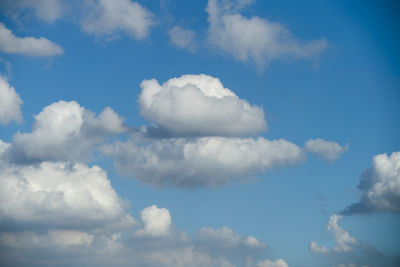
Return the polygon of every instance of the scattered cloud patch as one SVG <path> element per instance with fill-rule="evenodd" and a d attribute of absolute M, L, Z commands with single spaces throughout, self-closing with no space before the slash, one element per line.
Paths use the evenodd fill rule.
<path fill-rule="evenodd" d="M 62 47 L 54 43 L 43 37 L 38 38 L 32 37 L 18 37 L 13 34 L 11 30 L 7 28 L 4 24 L 0 22 L 0 50 L 5 53 L 14 54 L 20 54 L 30 56 L 45 57 L 52 56 L 61 55 L 65 52 Z"/>
<path fill-rule="evenodd" d="M 254 61 L 260 68 L 274 59 L 285 57 L 297 59 L 309 59 L 318 56 L 327 48 L 328 44 L 326 40 L 322 39 L 310 41 L 303 41 L 297 40 L 289 30 L 283 25 L 279 23 L 270 21 L 256 16 L 247 18 L 238 13 L 243 8 L 255 1 L 229 1 L 209 0 L 206 10 L 208 14 L 209 27 L 208 32 L 208 41 L 213 45 L 225 52 L 234 56 L 236 60 L 245 62 Z"/>
<path fill-rule="evenodd" d="M 44 108 L 35 118 L 32 133 L 18 133 L 14 135 L 12 144 L 3 156 L 7 161 L 17 163 L 28 163 L 46 161 L 67 161 L 76 162 L 89 160 L 94 145 L 102 141 L 104 137 L 108 135 L 121 133 L 126 131 L 123 121 L 110 107 L 105 108 L 96 118 L 94 113 L 85 109 L 74 101 L 67 102 L 63 101 L 59 101 Z"/>
<path fill-rule="evenodd" d="M 223 227 L 218 229 L 215 229 L 207 227 L 201 227 L 197 233 L 197 237 L 201 242 L 209 244 L 216 244 L 220 247 L 228 248 L 241 247 L 246 247 L 255 249 L 258 248 L 265 248 L 266 244 L 261 242 L 254 237 L 250 236 L 243 237 L 234 232 L 233 230 L 227 227 Z"/>
<path fill-rule="evenodd" d="M 348 145 L 344 146 L 340 146 L 337 142 L 323 140 L 323 139 L 318 138 L 316 139 L 311 139 L 307 141 L 304 147 L 305 151 L 329 161 L 333 161 L 340 157 L 341 154 L 348 151 Z"/>
<path fill-rule="evenodd" d="M 359 266 L 364 267 L 370 267 L 367 265 L 361 265 L 363 266 L 359 265 L 355 264 L 357 263 L 351 262 L 347 264 L 332 265 L 331 267 L 355 267 Z"/>
<path fill-rule="evenodd" d="M 389 157 L 386 153 L 377 155 L 373 159 L 372 166 L 362 173 L 360 182 L 358 186 L 361 196 L 360 202 L 351 205 L 344 210 L 342 214 L 350 214 L 382 212 L 400 213 L 400 152 L 393 152 Z"/>
<path fill-rule="evenodd" d="M 185 188 L 192 188 L 206 186 L 220 186 L 235 182 L 248 180 L 251 176 L 269 169 L 284 166 L 297 164 L 303 161 L 304 155 L 298 146 L 285 140 L 277 140 L 271 141 L 260 137 L 256 139 L 247 138 L 203 137 L 204 138 L 186 139 L 182 138 L 151 140 L 145 138 L 140 140 L 135 138 L 125 142 L 117 142 L 113 144 L 101 146 L 100 150 L 105 154 L 113 158 L 117 170 L 123 175 L 132 176 L 144 183 L 159 187 L 164 186 L 169 186 Z"/>
<path fill-rule="evenodd" d="M 274 261 L 271 260 L 267 260 L 261 261 L 257 263 L 257 267 L 289 267 L 289 265 L 282 259 L 278 259 Z"/>
<path fill-rule="evenodd" d="M 169 30 L 168 34 L 169 34 L 170 41 L 171 43 L 179 48 L 186 49 L 192 52 L 194 52 L 196 48 L 196 45 L 195 41 L 196 37 L 196 33 L 195 32 L 191 30 L 185 29 L 179 26 L 174 26 L 173 28 Z"/>
<path fill-rule="evenodd" d="M 202 252 L 196 251 L 194 247 L 190 246 L 187 247 L 154 251 L 147 254 L 148 262 L 152 264 L 151 266 L 173 266 L 182 267 L 186 266 L 203 267 L 235 267 L 235 265 L 231 263 L 222 257 L 213 258 L 209 254 Z"/>
<path fill-rule="evenodd" d="M 22 113 L 20 107 L 23 102 L 19 96 L 16 92 L 14 87 L 10 85 L 4 77 L 0 76 L 0 124 L 4 125 L 8 123 L 12 121 L 22 122 Z"/>
<path fill-rule="evenodd" d="M 137 39 L 145 39 L 149 34 L 151 26 L 155 24 L 153 20 L 153 14 L 137 2 L 133 2 L 130 0 L 116 0 L 112 1 L 104 0 L 96 0 L 90 2 L 86 7 L 86 11 L 83 19 L 81 23 L 83 30 L 88 33 L 94 34 L 98 36 L 112 36 L 121 32 L 123 32 Z"/>
<path fill-rule="evenodd" d="M 15 18 L 19 17 L 27 10 L 33 11 L 34 15 L 38 18 L 50 23 L 60 18 L 64 15 L 65 8 L 65 4 L 63 0 L 39 0 L 41 1 L 33 0 L 3 0 L 0 6 L 2 8 L 10 15 Z"/>
<path fill-rule="evenodd" d="M 314 253 L 320 253 L 324 254 L 331 253 L 340 253 L 347 252 L 351 251 L 355 249 L 359 246 L 359 242 L 353 237 L 345 230 L 339 226 L 339 222 L 343 217 L 334 213 L 330 218 L 327 226 L 327 230 L 333 234 L 336 244 L 332 249 L 328 249 L 324 246 L 320 246 L 314 241 L 311 242 L 309 246 L 309 250 Z"/>
<path fill-rule="evenodd" d="M 199 75 L 184 75 L 178 78 L 173 78 L 160 85 L 155 79 L 142 81 L 141 86 L 142 90 L 139 99 L 140 108 L 142 116 L 164 128 L 176 136 L 208 136 L 212 135 L 233 136 L 252 135 L 260 132 L 266 129 L 266 124 L 263 109 L 255 105 L 251 105 L 245 100 L 240 99 L 235 93 L 223 86 L 219 79 L 206 75 L 203 74 Z"/>

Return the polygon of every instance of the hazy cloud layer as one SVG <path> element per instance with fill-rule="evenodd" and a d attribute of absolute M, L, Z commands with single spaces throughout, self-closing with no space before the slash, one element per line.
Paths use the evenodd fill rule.
<path fill-rule="evenodd" d="M 357 266 L 366 267 L 370 267 L 367 265 L 361 265 L 363 266 L 355 264 L 354 262 L 349 262 L 351 263 L 345 264 L 333 265 L 330 267 L 359 267 Z"/>
<path fill-rule="evenodd" d="M 203 227 L 198 230 L 197 235 L 197 239 L 201 242 L 205 243 L 207 246 L 214 245 L 225 248 L 248 247 L 255 249 L 260 248 L 265 248 L 266 244 L 261 242 L 254 237 L 250 236 L 243 237 L 234 232 L 233 230 L 227 227 L 223 227 L 218 229 L 214 229 L 209 227 Z"/>
<path fill-rule="evenodd" d="M 324 159 L 329 161 L 333 161 L 340 157 L 340 155 L 347 151 L 348 150 L 348 146 L 341 146 L 336 142 L 323 140 L 323 139 L 318 138 L 316 139 L 311 139 L 307 141 L 304 147 L 305 151 L 314 155 L 324 158 Z"/>
<path fill-rule="evenodd" d="M 342 212 L 345 214 L 367 213 L 380 212 L 385 212 L 400 213 L 400 152 L 393 152 L 389 157 L 386 153 L 377 155 L 373 159 L 372 166 L 364 172 L 361 176 L 360 182 L 358 186 L 361 196 L 360 202 L 351 205 Z"/>
<path fill-rule="evenodd" d="M 324 39 L 309 41 L 303 41 L 297 40 L 289 30 L 283 25 L 279 23 L 270 21 L 256 16 L 248 18 L 238 13 L 242 8 L 255 1 L 229 1 L 209 0 L 206 10 L 208 14 L 209 27 L 208 34 L 208 41 L 223 51 L 232 55 L 239 61 L 254 61 L 260 68 L 276 58 L 288 57 L 296 59 L 307 59 L 319 56 L 326 48 L 328 44 Z"/>
<path fill-rule="evenodd" d="M 27 10 L 32 10 L 35 16 L 47 22 L 53 22 L 58 19 L 62 17 L 65 9 L 63 0 L 39 0 L 41 1 L 35 0 L 2 0 L 0 7 L 4 9 L 10 15 L 15 18 L 20 16 Z"/>
<path fill-rule="evenodd" d="M 81 24 L 84 31 L 99 36 L 111 36 L 123 32 L 137 39 L 145 39 L 149 34 L 151 26 L 154 25 L 153 14 L 151 13 L 137 2 L 133 2 L 129 0 L 114 0 L 112 1 L 104 0 L 89 1 L 85 7 L 85 13 Z"/>
<path fill-rule="evenodd" d="M 91 155 L 94 144 L 101 142 L 104 137 L 111 134 L 123 133 L 126 129 L 123 123 L 123 119 L 118 116 L 111 108 L 107 107 L 96 117 L 94 113 L 86 110 L 74 101 L 69 102 L 59 101 L 44 108 L 35 118 L 32 133 L 18 133 L 14 135 L 12 144 L 2 157 L 9 162 L 22 163 L 26 163 L 46 161 L 70 161 L 74 162 L 83 161 L 88 161 Z"/>
<path fill-rule="evenodd" d="M 38 38 L 32 37 L 18 37 L 13 34 L 11 30 L 7 29 L 5 25 L 0 22 L 0 50 L 5 53 L 14 54 L 20 54 L 30 56 L 36 56 L 41 57 L 61 55 L 65 52 L 62 47 L 54 43 L 43 37 Z"/>
<path fill-rule="evenodd" d="M 339 226 L 339 222 L 343 217 L 334 213 L 330 218 L 328 223 L 326 227 L 328 231 L 332 233 L 334 237 L 335 241 L 335 246 L 331 249 L 329 249 L 324 246 L 320 246 L 314 241 L 310 242 L 309 249 L 310 251 L 316 253 L 323 253 L 323 254 L 336 252 L 337 253 L 348 252 L 353 250 L 359 246 L 359 242 L 353 237 L 345 230 Z"/>
<path fill-rule="evenodd" d="M 282 259 L 278 259 L 274 261 L 269 260 L 261 261 L 257 263 L 257 267 L 289 267 L 289 265 Z"/>
<path fill-rule="evenodd" d="M 174 135 L 180 136 L 184 135 L 205 136 L 213 135 L 232 136 L 252 135 L 260 132 L 266 129 L 266 124 L 263 109 L 255 105 L 251 105 L 245 100 L 240 99 L 235 93 L 223 86 L 219 79 L 206 75 L 203 74 L 199 75 L 184 75 L 178 78 L 173 78 L 169 80 L 161 85 L 155 79 L 142 81 L 141 86 L 142 90 L 139 99 L 141 115 L 169 131 Z"/>
<path fill-rule="evenodd" d="M 22 101 L 19 96 L 16 92 L 14 87 L 10 85 L 4 77 L 0 76 L 0 124 L 7 124 L 12 121 L 22 122 L 22 115 L 20 107 L 23 102 Z"/>
<path fill-rule="evenodd" d="M 196 48 L 196 44 L 195 40 L 196 38 L 196 34 L 193 30 L 185 29 L 179 26 L 175 26 L 169 30 L 168 35 L 169 33 L 170 42 L 174 45 L 180 48 L 186 49 L 192 52 L 194 52 Z"/>
<path fill-rule="evenodd" d="M 234 182 L 248 180 L 251 176 L 269 169 L 289 165 L 293 165 L 303 161 L 304 155 L 298 146 L 285 140 L 278 140 L 270 141 L 261 137 L 256 139 L 246 138 L 205 137 L 192 139 L 163 139 L 159 140 L 149 139 L 135 139 L 125 142 L 117 142 L 113 144 L 103 146 L 100 151 L 113 158 L 117 169 L 121 174 L 134 177 L 142 182 L 156 186 L 168 186 L 192 188 L 202 186 L 220 186 Z"/>

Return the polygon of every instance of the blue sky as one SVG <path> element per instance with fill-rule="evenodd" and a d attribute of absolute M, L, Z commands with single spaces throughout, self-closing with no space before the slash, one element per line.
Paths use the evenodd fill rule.
<path fill-rule="evenodd" d="M 301 2 L 240 0 L 176 1 L 66 1 L 62 0 L 36 1 L 3 1 L 0 5 L 0 202 L 0 255 L 3 266 L 244 266 L 248 267 L 295 266 L 398 266 L 400 259 L 400 205 L 400 109 L 399 37 L 397 33 L 399 6 L 393 1 L 305 1 Z"/>

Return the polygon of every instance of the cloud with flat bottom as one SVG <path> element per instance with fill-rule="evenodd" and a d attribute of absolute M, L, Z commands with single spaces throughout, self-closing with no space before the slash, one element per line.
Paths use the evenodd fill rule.
<path fill-rule="evenodd" d="M 184 188 L 191 188 L 209 186 L 221 186 L 234 182 L 245 181 L 259 173 L 274 168 L 301 163 L 304 159 L 304 155 L 300 147 L 286 140 L 268 140 L 261 137 L 255 139 L 247 138 L 206 137 L 191 139 L 184 139 L 180 138 L 164 139 L 133 138 L 125 142 L 118 141 L 112 144 L 101 146 L 100 151 L 114 159 L 114 163 L 117 169 L 122 175 L 131 176 L 144 183 L 159 187 L 170 186 Z"/>
<path fill-rule="evenodd" d="M 257 106 L 249 104 L 246 100 L 241 99 L 233 92 L 229 88 L 224 88 L 219 79 L 208 75 L 201 74 L 199 75 L 183 75 L 180 77 L 170 79 L 161 85 L 155 79 L 149 80 L 144 80 L 141 84 L 142 91 L 139 96 L 140 112 L 143 117 L 165 129 L 175 136 L 208 136 L 212 135 L 233 136 L 253 135 L 266 130 L 266 124 L 263 109 Z"/>
<path fill-rule="evenodd" d="M 9 162 L 26 164 L 27 163 L 46 161 L 58 161 L 85 162 L 90 159 L 94 145 L 101 142 L 107 135 L 122 133 L 127 130 L 123 123 L 123 118 L 119 117 L 110 107 L 107 107 L 97 116 L 92 112 L 84 108 L 74 101 L 60 101 L 45 107 L 40 113 L 34 116 L 35 120 L 31 133 L 18 133 L 14 135 L 12 144 L 2 157 Z"/>
<path fill-rule="evenodd" d="M 58 45 L 43 37 L 38 38 L 32 37 L 18 37 L 13 34 L 11 30 L 7 28 L 4 24 L 0 22 L 0 51 L 10 54 L 19 54 L 28 56 L 43 57 L 47 57 L 52 56 L 61 55 L 65 52 L 62 47 Z"/>

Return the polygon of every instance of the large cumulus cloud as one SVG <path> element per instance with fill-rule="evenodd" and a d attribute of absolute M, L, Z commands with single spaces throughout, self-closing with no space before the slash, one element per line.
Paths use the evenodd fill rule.
<path fill-rule="evenodd" d="M 363 173 L 358 187 L 361 194 L 361 198 L 359 202 L 351 205 L 342 212 L 345 214 L 368 213 L 381 212 L 400 213 L 400 152 L 393 152 L 390 156 L 383 154 L 376 155 L 373 159 L 372 166 Z"/>
<path fill-rule="evenodd" d="M 76 162 L 89 160 L 94 145 L 102 141 L 105 136 L 124 132 L 126 129 L 123 123 L 123 119 L 116 114 L 110 107 L 105 108 L 97 117 L 90 111 L 85 109 L 74 101 L 59 101 L 44 108 L 35 118 L 32 133 L 18 133 L 14 135 L 12 144 L 3 156 L 6 161 L 17 163 L 27 163 L 47 161 L 69 161 Z"/>
<path fill-rule="evenodd" d="M 155 140 L 143 138 L 134 138 L 125 142 L 119 142 L 101 147 L 101 151 L 114 159 L 116 167 L 121 174 L 133 176 L 142 182 L 158 186 L 170 186 L 191 188 L 201 186 L 216 186 L 225 185 L 235 181 L 243 181 L 258 173 L 272 168 L 299 163 L 303 160 L 304 154 L 300 147 L 286 140 L 277 140 L 271 141 L 261 137 L 256 139 L 248 138 L 203 137 L 192 139 L 185 139 L 179 138 Z"/>
<path fill-rule="evenodd" d="M 245 100 L 241 99 L 233 92 L 223 86 L 219 79 L 206 75 L 202 74 L 200 75 L 184 75 L 178 78 L 173 78 L 169 80 L 161 85 L 155 79 L 142 81 L 141 86 L 142 90 L 139 99 L 140 108 L 142 116 L 164 128 L 174 135 L 195 135 L 199 136 L 212 135 L 234 136 L 251 135 L 256 134 L 266 129 L 263 108 L 250 104 Z"/>

